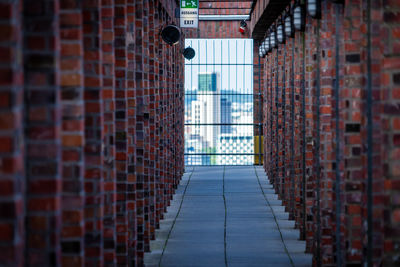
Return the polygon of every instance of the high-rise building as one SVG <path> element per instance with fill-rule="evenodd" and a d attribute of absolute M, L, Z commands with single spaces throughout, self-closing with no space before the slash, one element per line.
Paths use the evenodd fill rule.
<path fill-rule="evenodd" d="M 198 73 L 198 84 L 197 101 L 193 101 L 192 103 L 192 116 L 194 116 L 194 123 L 200 123 L 204 125 L 200 126 L 193 126 L 196 128 L 195 132 L 198 132 L 209 144 L 210 148 L 215 148 L 217 143 L 218 134 L 220 133 L 220 126 L 216 126 L 212 125 L 221 123 L 221 101 L 219 83 L 219 74 L 214 72 L 210 73 Z M 198 113 L 198 117 L 196 120 L 196 115 L 193 114 L 196 110 Z"/>
<path fill-rule="evenodd" d="M 230 125 L 228 125 L 232 123 L 232 104 L 229 100 L 225 98 L 221 98 L 221 124 L 225 124 L 226 125 L 221 125 L 221 132 L 219 133 L 223 134 L 232 133 L 232 126 Z"/>

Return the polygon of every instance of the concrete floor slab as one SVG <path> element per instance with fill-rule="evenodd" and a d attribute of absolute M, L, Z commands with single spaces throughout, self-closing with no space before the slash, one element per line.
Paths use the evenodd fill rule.
<path fill-rule="evenodd" d="M 294 222 L 288 220 L 288 215 L 261 167 L 244 166 L 192 167 L 188 168 L 178 188 L 165 217 L 156 233 L 157 240 L 151 242 L 152 252 L 145 255 L 145 263 L 148 267 L 157 266 L 174 267 L 189 266 L 204 267 L 213 266 L 217 267 L 234 266 L 252 267 L 265 266 L 311 266 L 311 255 L 304 253 L 306 243 L 298 240 L 299 232 L 294 226 Z"/>

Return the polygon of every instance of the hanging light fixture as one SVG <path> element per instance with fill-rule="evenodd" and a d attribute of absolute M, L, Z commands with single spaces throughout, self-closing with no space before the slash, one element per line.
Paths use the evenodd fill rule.
<path fill-rule="evenodd" d="M 185 59 L 190 60 L 194 58 L 195 54 L 195 50 L 193 48 L 189 47 L 188 47 L 184 49 L 182 55 L 183 53 L 184 58 L 187 58 Z"/>
<path fill-rule="evenodd" d="M 262 51 L 261 50 L 261 46 L 259 49 L 259 57 L 262 57 L 260 58 L 264 57 Z"/>
<path fill-rule="evenodd" d="M 270 42 L 270 38 L 269 36 L 267 37 L 266 38 L 264 42 L 265 49 L 267 53 L 271 51 Z"/>
<path fill-rule="evenodd" d="M 247 26 L 247 24 L 245 20 L 242 20 L 240 23 L 239 32 L 243 34 L 244 33 L 245 33 Z"/>
<path fill-rule="evenodd" d="M 282 22 L 280 21 L 277 27 L 277 36 L 278 42 L 282 44 L 285 43 L 285 36 Z"/>
<path fill-rule="evenodd" d="M 272 30 L 271 32 L 270 39 L 271 48 L 276 48 L 278 46 L 277 41 L 276 30 Z"/>
<path fill-rule="evenodd" d="M 301 5 L 299 1 L 296 1 L 295 8 L 294 6 L 293 13 L 293 20 L 294 28 L 299 31 L 304 31 L 305 29 L 305 9 L 303 5 Z"/>
<path fill-rule="evenodd" d="M 264 39 L 263 44 L 263 49 L 265 53 L 264 55 L 267 55 L 268 53 L 266 41 Z"/>
<path fill-rule="evenodd" d="M 319 0 L 307 0 L 307 9 L 310 16 L 316 19 L 320 19 L 321 17 L 321 1 Z"/>
<path fill-rule="evenodd" d="M 264 43 L 263 41 L 260 45 L 259 50 L 260 48 L 260 56 L 263 57 L 265 56 L 266 52 L 264 47 Z"/>
<path fill-rule="evenodd" d="M 173 45 L 179 42 L 180 38 L 181 35 L 180 30 L 177 26 L 173 25 L 167 25 L 162 29 L 161 34 L 162 39 L 168 44 L 171 45 Z"/>
<path fill-rule="evenodd" d="M 286 37 L 294 37 L 294 33 L 293 18 L 291 14 L 290 9 L 286 14 L 284 22 L 285 30 Z"/>

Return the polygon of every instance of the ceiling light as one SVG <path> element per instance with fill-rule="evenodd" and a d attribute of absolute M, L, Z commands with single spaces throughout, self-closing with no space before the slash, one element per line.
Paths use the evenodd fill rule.
<path fill-rule="evenodd" d="M 162 29 L 161 34 L 162 39 L 168 44 L 171 45 L 173 45 L 179 42 L 180 38 L 181 35 L 180 30 L 177 26 L 173 25 L 168 25 Z"/>

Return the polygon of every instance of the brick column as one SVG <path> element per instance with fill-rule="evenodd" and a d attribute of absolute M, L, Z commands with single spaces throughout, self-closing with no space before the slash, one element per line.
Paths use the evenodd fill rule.
<path fill-rule="evenodd" d="M 103 91 L 102 89 L 104 128 L 104 139 L 103 141 L 104 147 L 104 210 L 103 225 L 104 229 L 103 233 L 104 237 L 104 260 L 105 264 L 115 264 L 116 258 L 116 178 L 115 157 L 116 153 L 115 148 L 115 73 L 114 66 L 115 62 L 114 51 L 114 0 L 103 0 L 101 13 L 102 33 L 102 43 L 101 47 L 103 55 L 102 65 Z"/>
<path fill-rule="evenodd" d="M 137 232 L 137 262 L 139 266 L 143 264 L 144 250 L 144 232 L 145 230 L 144 213 L 144 141 L 143 106 L 143 61 L 143 2 L 135 2 L 135 44 L 136 48 L 135 59 L 135 67 L 136 111 L 136 162 L 135 166 L 137 183 L 136 186 L 136 192 Z"/>
<path fill-rule="evenodd" d="M 0 1 L 0 7 L 1 11 L 0 16 L 0 87 L 0 193 L 1 200 L 0 203 L 1 210 L 0 229 L 0 249 L 1 251 L 0 262 L 6 266 L 24 266 L 25 262 L 24 256 L 25 234 L 25 207 L 24 192 L 26 187 L 24 161 L 25 151 L 24 147 L 25 143 L 23 131 L 23 122 L 24 118 L 23 107 L 24 96 L 23 85 L 23 58 L 19 56 L 22 52 L 23 39 L 22 38 L 22 1 Z"/>
<path fill-rule="evenodd" d="M 161 146 L 161 123 L 160 125 L 161 109 L 162 104 L 161 101 L 161 88 L 162 84 L 160 72 L 161 71 L 162 47 L 162 41 L 159 37 L 159 33 L 158 31 L 162 25 L 160 21 L 161 17 L 161 13 L 158 6 L 153 6 L 154 10 L 154 74 L 154 78 L 156 81 L 154 85 L 155 96 L 154 103 L 154 116 L 155 118 L 154 127 L 155 136 L 154 134 L 155 152 L 155 202 L 156 200 L 155 209 L 155 224 L 157 229 L 159 228 L 159 224 L 163 213 L 163 203 L 162 201 L 163 193 L 161 189 L 161 185 L 162 159 L 163 159 L 160 148 Z"/>
<path fill-rule="evenodd" d="M 278 50 L 274 49 L 270 55 L 271 74 L 270 91 L 270 127 L 271 131 L 270 138 L 270 157 L 271 161 L 269 171 L 270 182 L 274 184 L 275 191 L 276 189 L 276 184 L 278 180 L 277 175 L 278 165 L 277 148 L 276 150 L 277 140 L 277 128 L 278 130 L 277 121 L 277 90 L 278 82 L 277 78 L 278 74 Z"/>
<path fill-rule="evenodd" d="M 83 42 L 81 5 L 79 1 L 69 1 L 61 0 L 60 5 L 60 39 L 61 45 L 60 68 L 61 102 L 62 114 L 62 130 L 61 134 L 62 146 L 62 179 L 63 183 L 62 206 L 62 222 L 61 239 L 62 265 L 70 265 L 83 266 L 84 260 L 84 247 L 83 239 L 84 235 L 83 214 L 83 207 L 84 203 L 83 190 L 84 158 L 83 159 L 84 131 L 83 79 Z"/>
<path fill-rule="evenodd" d="M 290 66 L 291 58 L 291 44 L 290 39 L 286 39 L 284 46 L 284 59 L 283 63 L 284 77 L 282 77 L 283 81 L 282 100 L 282 113 L 283 111 L 282 118 L 283 118 L 282 125 L 282 134 L 283 140 L 282 144 L 283 148 L 283 163 L 282 174 L 283 180 L 284 204 L 286 209 L 289 213 L 289 218 L 292 219 L 293 217 L 291 211 L 291 200 L 293 196 L 293 193 L 291 193 L 291 185 L 293 181 L 291 170 L 291 123 L 290 125 L 291 115 L 290 95 L 291 89 L 290 80 L 291 64 Z"/>
<path fill-rule="evenodd" d="M 303 72 L 305 71 L 303 67 L 304 63 L 304 56 L 303 49 L 305 49 L 303 41 L 304 39 L 304 33 L 296 32 L 295 35 L 295 40 L 294 49 L 295 55 L 293 61 L 294 69 L 292 70 L 294 73 L 294 95 L 295 93 L 294 106 L 295 117 L 294 126 L 294 169 L 295 191 L 295 207 L 296 211 L 295 218 L 296 224 L 300 231 L 300 239 L 305 241 L 306 225 L 306 216 L 305 211 L 306 203 L 305 180 L 305 153 L 302 152 L 305 150 L 305 117 L 303 113 L 304 109 L 303 101 L 305 96 L 303 92 L 304 88 L 304 77 Z"/>
<path fill-rule="evenodd" d="M 313 107 L 314 103 L 313 98 L 314 93 L 312 89 L 314 88 L 315 64 L 313 55 L 315 54 L 315 36 L 311 34 L 306 34 L 305 47 L 305 73 L 304 77 L 305 83 L 305 112 L 304 116 L 306 128 L 305 131 L 306 136 L 305 140 L 306 152 L 306 167 L 305 171 L 306 175 L 306 208 L 307 220 L 306 249 L 307 253 L 312 251 L 314 233 L 316 233 L 315 224 L 314 225 L 315 216 L 314 201 L 316 197 L 315 176 L 313 171 L 314 157 L 314 150 L 313 131 L 314 125 L 313 116 L 314 112 Z M 313 26 L 307 23 L 306 31 L 313 32 Z"/>
<path fill-rule="evenodd" d="M 156 7 L 154 2 L 150 1 L 149 4 L 149 151 L 149 186 L 150 224 L 150 239 L 155 240 L 155 231 L 157 224 L 156 219 L 157 215 L 156 210 L 156 170 L 156 152 L 158 144 L 156 141 L 156 119 L 157 121 L 156 107 L 158 103 L 157 99 L 158 93 L 158 80 L 156 75 L 155 66 L 158 57 L 155 53 L 155 41 L 158 37 L 157 32 L 155 15 L 156 11 Z"/>
<path fill-rule="evenodd" d="M 136 157 L 136 97 L 135 66 L 135 56 L 138 52 L 134 42 L 135 38 L 135 5 L 134 1 L 128 0 L 127 5 L 127 29 L 126 27 L 127 34 L 126 38 L 128 67 L 127 65 L 127 116 L 128 124 L 127 129 L 128 153 L 127 157 L 128 161 L 127 187 L 128 231 L 128 264 L 132 266 L 137 266 L 136 258 L 137 236 L 136 211 L 136 175 L 135 171 Z"/>
<path fill-rule="evenodd" d="M 373 101 L 372 111 L 373 127 L 373 164 L 372 168 L 373 176 L 373 225 L 374 225 L 372 242 L 374 255 L 373 260 L 379 265 L 383 247 L 383 265 L 394 266 L 400 263 L 398 246 L 400 239 L 400 200 L 399 196 L 400 188 L 400 55 L 400 21 L 399 17 L 400 2 L 393 1 L 371 1 L 371 24 L 370 28 L 371 38 L 371 85 Z M 380 128 L 382 132 L 382 139 L 378 139 Z M 382 248 L 382 232 L 385 234 Z M 383 173 L 384 181 L 380 178 Z M 381 100 L 381 106 L 377 101 Z M 384 192 L 386 193 L 382 200 Z"/>
<path fill-rule="evenodd" d="M 336 42 L 335 33 L 335 29 L 340 32 L 340 27 L 335 24 L 335 4 L 328 2 L 324 2 L 321 7 L 324 11 L 324 15 L 321 20 L 321 24 L 320 33 L 321 37 L 320 48 L 320 132 L 320 160 L 321 172 L 320 176 L 321 198 L 320 204 L 321 208 L 321 245 L 322 261 L 324 265 L 335 264 L 334 253 L 335 228 L 331 226 L 335 225 L 334 216 L 335 203 L 333 196 L 333 186 L 336 178 L 333 166 L 335 159 L 334 149 L 335 149 L 334 139 L 335 135 L 335 114 L 333 109 L 335 92 L 334 83 L 336 80 L 334 75 L 335 71 L 335 46 Z"/>
<path fill-rule="evenodd" d="M 144 176 L 144 223 L 144 251 L 149 253 L 150 249 L 150 219 L 151 215 L 150 210 L 150 175 L 151 170 L 150 161 L 150 132 L 149 123 L 150 119 L 149 106 L 150 93 L 149 82 L 149 73 L 150 69 L 149 62 L 149 15 L 149 0 L 145 0 L 143 3 L 143 8 L 142 13 L 143 18 L 142 22 L 143 38 L 143 78 L 142 83 L 143 87 L 142 107 L 143 117 L 143 131 L 144 135 L 143 137 L 144 145 L 143 143 Z"/>
<path fill-rule="evenodd" d="M 127 56 L 127 42 L 126 38 L 127 22 L 127 11 L 126 0 L 116 0 L 114 6 L 114 37 L 115 59 L 115 132 L 116 154 L 116 175 L 117 207 L 116 234 L 117 246 L 116 250 L 117 254 L 117 265 L 128 265 L 128 211 L 127 200 L 128 150 L 127 129 L 128 125 L 127 116 L 127 69 L 128 65 Z"/>
<path fill-rule="evenodd" d="M 281 169 L 282 165 L 281 158 L 282 153 L 281 132 L 281 116 L 282 112 L 281 109 L 282 105 L 281 101 L 282 92 L 281 94 L 282 86 L 281 82 L 283 74 L 282 71 L 282 62 L 283 58 L 282 53 L 283 48 L 281 47 L 276 48 L 275 61 L 274 72 L 275 70 L 274 79 L 273 97 L 274 113 L 274 141 L 274 157 L 275 161 L 274 170 L 275 184 L 274 188 L 276 193 L 279 194 L 278 198 L 282 201 L 281 188 L 282 184 Z"/>
<path fill-rule="evenodd" d="M 104 138 L 104 125 L 102 91 L 101 93 L 103 83 L 102 74 L 102 34 L 101 1 L 97 0 L 92 2 L 86 1 L 83 4 L 84 44 L 84 82 L 85 90 L 84 94 L 85 108 L 85 210 L 85 245 L 85 265 L 103 265 L 103 234 L 104 196 L 103 171 L 104 155 L 102 146 Z"/>
<path fill-rule="evenodd" d="M 363 106 L 365 102 L 361 89 L 365 86 L 365 74 L 364 76 L 366 58 L 365 53 L 365 32 L 359 30 L 365 23 L 362 10 L 363 6 L 362 2 L 354 3 L 348 2 L 344 11 L 344 28 L 343 51 L 345 58 L 343 91 L 341 95 L 343 100 L 342 107 L 342 123 L 341 127 L 344 139 L 343 161 L 345 171 L 343 177 L 344 188 L 343 195 L 343 209 L 344 216 L 343 225 L 344 229 L 343 256 L 345 263 L 361 264 L 362 254 L 363 225 L 362 213 L 364 185 L 366 181 L 363 172 L 363 167 L 362 159 L 366 154 L 362 148 L 367 140 L 363 141 L 360 132 L 367 130 L 360 127 L 363 120 Z"/>
<path fill-rule="evenodd" d="M 294 55 L 293 51 L 294 39 L 290 38 L 286 38 L 286 59 L 285 63 L 286 67 L 285 92 L 285 145 L 286 149 L 285 178 L 286 179 L 285 183 L 286 187 L 285 191 L 287 194 L 287 205 L 290 219 L 295 219 L 294 209 L 295 195 L 295 188 L 294 165 L 294 120 L 293 122 L 294 114 L 294 70 L 292 67 L 293 59 Z"/>
<path fill-rule="evenodd" d="M 26 153 L 26 177 L 27 181 L 26 200 L 26 258 L 30 265 L 45 266 L 60 265 L 61 198 L 61 135 L 61 118 L 59 64 L 60 39 L 59 26 L 59 2 L 51 0 L 46 1 L 26 0 L 24 4 L 24 43 L 25 111 Z"/>

